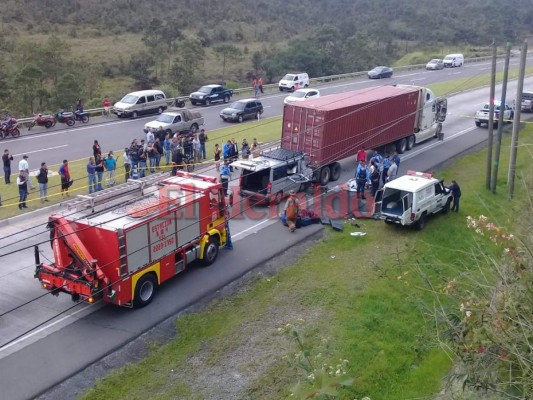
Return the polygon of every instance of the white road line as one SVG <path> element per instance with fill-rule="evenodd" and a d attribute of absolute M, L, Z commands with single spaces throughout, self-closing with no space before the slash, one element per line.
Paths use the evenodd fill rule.
<path fill-rule="evenodd" d="M 419 81 L 427 79 L 426 77 L 422 77 L 424 78 L 412 79 L 411 78 L 411 82 Z"/>
<path fill-rule="evenodd" d="M 456 137 L 461 136 L 477 128 L 474 126 L 469 128 L 468 128 L 454 134 L 450 136 L 445 136 L 443 141 L 438 141 L 438 140 L 434 142 L 429 145 L 412 152 L 411 152 L 406 156 L 402 158 L 404 159 L 409 159 L 423 152 L 436 147 L 447 141 L 448 141 Z"/>
<path fill-rule="evenodd" d="M 44 331 L 61 322 L 85 310 L 90 307 L 95 305 L 86 305 L 86 306 L 70 314 L 63 317 L 58 320 L 44 326 L 8 344 L 4 346 L 0 347 L 0 353 L 17 344 L 28 339 L 37 334 Z"/>
<path fill-rule="evenodd" d="M 101 123 L 93 125 L 89 125 L 84 127 L 80 127 L 73 129 L 63 129 L 49 133 L 39 133 L 38 138 L 50 136 L 54 136 L 59 134 L 70 133 L 74 133 L 85 130 L 90 129 L 99 128 L 103 129 L 111 125 L 128 123 L 139 120 L 148 119 L 148 117 L 143 118 L 133 119 L 123 121 L 119 121 L 106 123 Z M 23 137 L 18 138 L 17 142 L 25 140 L 33 140 L 36 138 L 33 134 L 29 136 Z"/>
<path fill-rule="evenodd" d="M 254 229 L 263 224 L 267 222 L 271 221 L 271 218 L 267 218 L 269 219 L 263 220 L 263 221 L 252 226 L 240 232 L 239 232 L 232 236 L 235 237 L 236 237 L 244 233 L 245 233 L 250 230 Z"/>
<path fill-rule="evenodd" d="M 52 150 L 64 147 L 68 147 L 68 145 L 66 144 L 64 145 L 62 145 L 48 148 L 36 150 L 34 151 L 30 151 L 18 154 L 14 154 L 14 156 L 19 156 L 25 154 L 31 154 L 45 151 Z"/>
<path fill-rule="evenodd" d="M 457 71 L 459 72 L 448 73 L 448 75 L 454 75 L 461 74 L 461 72 Z"/>

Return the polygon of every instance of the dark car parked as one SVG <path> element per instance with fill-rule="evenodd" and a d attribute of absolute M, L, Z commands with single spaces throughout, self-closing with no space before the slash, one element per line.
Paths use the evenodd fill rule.
<path fill-rule="evenodd" d="M 220 116 L 224 121 L 234 121 L 241 122 L 246 119 L 253 118 L 258 119 L 263 112 L 263 107 L 262 103 L 258 100 L 254 99 L 244 99 L 235 102 L 230 105 L 230 107 L 226 108 L 221 111 Z"/>
<path fill-rule="evenodd" d="M 375 79 L 388 78 L 392 77 L 393 73 L 393 69 L 391 67 L 383 66 L 378 66 L 373 69 L 369 71 L 368 70 L 368 75 L 369 79 Z"/>
<path fill-rule="evenodd" d="M 221 102 L 228 103 L 230 99 L 233 94 L 233 90 L 227 89 L 220 85 L 213 84 L 203 86 L 197 91 L 190 94 L 189 99 L 192 105 L 202 104 L 208 106 L 212 103 L 217 102 Z"/>

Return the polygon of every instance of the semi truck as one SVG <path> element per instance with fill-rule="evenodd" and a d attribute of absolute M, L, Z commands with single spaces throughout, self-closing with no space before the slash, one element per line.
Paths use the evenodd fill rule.
<path fill-rule="evenodd" d="M 259 202 L 279 202 L 291 190 L 303 190 L 307 178 L 324 186 L 330 181 L 335 181 L 339 179 L 341 172 L 339 161 L 353 155 L 360 149 L 377 149 L 392 145 L 399 154 L 403 153 L 422 141 L 442 136 L 442 122 L 446 120 L 447 108 L 447 99 L 437 97 L 429 88 L 408 85 L 393 85 L 368 88 L 326 96 L 284 106 L 280 148 L 251 159 L 239 161 L 233 164 L 241 169 L 240 194 Z"/>
<path fill-rule="evenodd" d="M 73 301 L 83 301 L 93 303 L 100 299 L 113 304 L 128 307 L 143 307 L 151 302 L 159 285 L 178 274 L 198 261 L 206 266 L 215 262 L 220 248 L 228 241 L 226 196 L 220 183 L 215 178 L 178 171 L 175 177 L 167 174 L 145 178 L 99 192 L 93 196 L 81 196 L 70 205 L 74 209 L 51 215 L 48 224 L 54 258 L 54 263 L 40 263 L 39 248 L 35 247 L 36 277 L 44 289 L 56 295 L 62 292 L 71 295 Z"/>

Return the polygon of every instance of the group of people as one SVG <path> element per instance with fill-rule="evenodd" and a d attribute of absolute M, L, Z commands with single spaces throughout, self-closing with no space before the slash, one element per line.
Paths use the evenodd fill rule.
<path fill-rule="evenodd" d="M 363 147 L 357 152 L 356 161 L 357 165 L 355 173 L 355 178 L 357 185 L 357 199 L 361 195 L 361 199 L 365 199 L 365 188 L 370 185 L 372 197 L 374 197 L 381 185 L 393 180 L 396 179 L 401 160 L 397 152 L 396 152 L 391 156 L 388 155 L 382 156 L 376 149 L 371 157 L 367 162 L 367 150 Z"/>
<path fill-rule="evenodd" d="M 239 146 L 235 139 L 231 139 L 226 142 L 221 149 L 219 143 L 215 144 L 214 155 L 215 165 L 216 169 L 219 173 L 219 177 L 226 195 L 233 170 L 231 163 L 237 161 L 239 158 Z M 250 145 L 245 137 L 241 142 L 240 153 L 242 159 L 248 159 L 253 153 L 257 151 L 259 147 L 259 143 L 255 137 Z M 221 154 L 222 154 L 224 163 L 221 163 Z"/>
<path fill-rule="evenodd" d="M 252 85 L 254 92 L 254 96 L 257 97 L 260 93 L 263 94 L 264 94 L 263 87 L 263 82 L 262 77 L 257 78 L 253 76 Z"/>
<path fill-rule="evenodd" d="M 18 164 L 18 173 L 16 181 L 18 187 L 19 199 L 18 208 L 21 210 L 28 208 L 26 203 L 28 196 L 29 190 L 35 190 L 36 188 L 30 176 L 30 167 L 27 155 L 23 155 Z M 37 176 L 37 180 L 39 188 L 40 199 L 41 203 L 48 202 L 48 168 L 45 162 L 42 162 Z M 5 182 L 9 186 L 11 183 L 11 175 L 12 169 L 11 164 L 14 160 L 13 156 L 9 151 L 9 149 L 5 149 L 2 157 Z M 66 163 L 67 167 L 59 170 L 63 182 L 63 178 L 70 180 L 70 176 L 68 172 L 68 162 L 65 160 L 62 166 Z M 65 192 L 68 194 L 68 187 Z M 2 205 L 0 196 L 0 206 Z"/>
<path fill-rule="evenodd" d="M 98 141 L 99 140 L 94 140 L 93 147 L 93 156 L 89 157 L 89 160 L 86 166 L 86 170 L 88 179 L 89 194 L 94 193 L 103 189 L 102 180 L 103 182 L 104 172 L 106 176 L 106 186 L 109 187 L 115 185 L 116 181 L 116 177 L 117 161 L 119 157 L 115 157 L 113 151 L 109 151 L 106 157 L 102 153 L 102 149 Z"/>

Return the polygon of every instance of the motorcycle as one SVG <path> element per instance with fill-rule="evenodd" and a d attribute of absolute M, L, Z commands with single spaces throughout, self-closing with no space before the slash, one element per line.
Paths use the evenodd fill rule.
<path fill-rule="evenodd" d="M 30 130 L 35 126 L 43 126 L 48 129 L 56 125 L 56 118 L 52 115 L 47 115 L 37 114 L 39 115 L 35 116 L 32 122 L 28 127 L 28 130 Z"/>
<path fill-rule="evenodd" d="M 0 140 L 8 137 L 9 136 L 16 137 L 20 136 L 20 131 L 18 127 L 17 122 L 14 118 L 11 119 L 11 123 L 10 125 L 6 122 L 8 121 L 3 121 L 0 126 Z"/>
<path fill-rule="evenodd" d="M 73 126 L 75 123 L 75 116 L 73 112 L 58 111 L 55 115 L 55 118 L 58 122 L 67 124 L 67 126 Z"/>
<path fill-rule="evenodd" d="M 78 110 L 74 111 L 75 120 L 78 121 L 82 121 L 80 122 L 87 123 L 89 120 L 89 113 L 81 110 Z"/>

